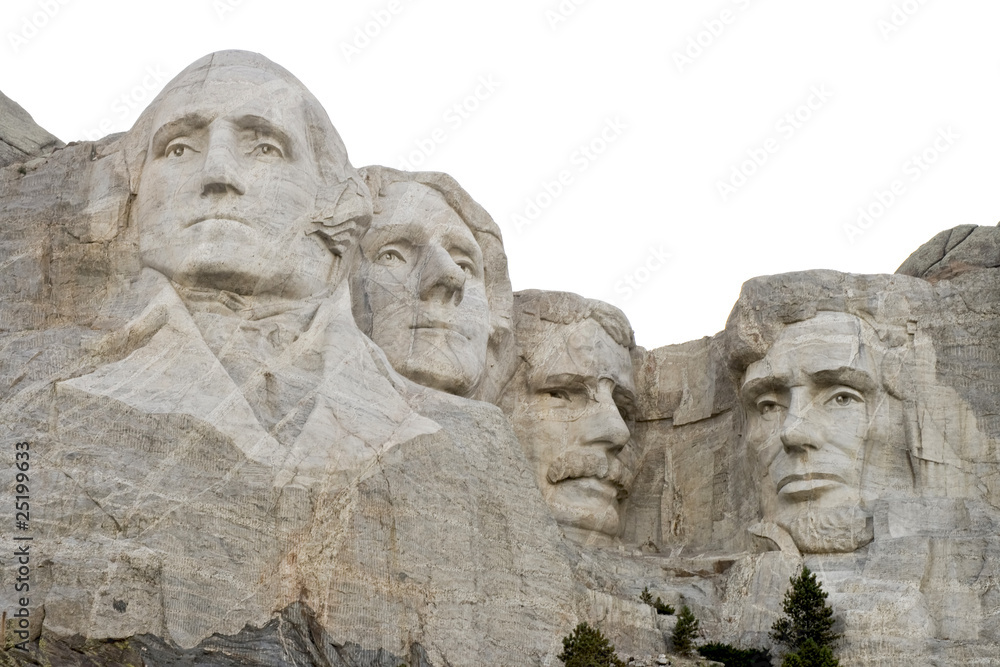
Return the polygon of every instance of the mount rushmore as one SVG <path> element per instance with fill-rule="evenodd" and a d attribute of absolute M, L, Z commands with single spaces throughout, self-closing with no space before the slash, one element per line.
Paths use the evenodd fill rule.
<path fill-rule="evenodd" d="M 223 664 L 253 654 L 260 665 L 556 665 L 562 637 L 584 620 L 601 629 L 624 656 L 667 652 L 672 621 L 638 599 L 643 590 L 694 610 L 707 637 L 745 647 L 767 647 L 789 578 L 805 565 L 818 574 L 836 613 L 839 657 L 844 665 L 987 665 L 1000 658 L 1000 229 L 965 225 L 943 232 L 917 250 L 894 274 L 856 275 L 820 270 L 753 278 L 745 284 L 722 333 L 649 351 L 637 346 L 628 318 L 612 305 L 566 292 L 512 289 L 500 230 L 487 211 L 448 174 L 355 166 L 323 106 L 293 75 L 259 54 L 225 50 L 200 59 L 174 77 L 126 133 L 64 146 L 5 96 L 0 124 L 0 477 L 11 519 L 0 525 L 5 664 L 75 664 L 70 657 L 101 650 L 98 664 L 127 664 L 133 650 L 151 665 L 188 655 L 193 664 Z"/>

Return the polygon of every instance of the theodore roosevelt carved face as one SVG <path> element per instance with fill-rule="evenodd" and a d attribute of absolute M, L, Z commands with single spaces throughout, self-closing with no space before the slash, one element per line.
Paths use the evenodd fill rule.
<path fill-rule="evenodd" d="M 531 291 L 515 294 L 515 322 L 522 364 L 512 383 L 512 422 L 544 498 L 566 534 L 576 541 L 607 545 L 619 532 L 619 500 L 624 496 L 632 475 L 620 454 L 630 441 L 635 397 L 635 386 L 630 351 L 632 347 L 631 329 L 621 312 L 608 305 L 566 293 Z"/>

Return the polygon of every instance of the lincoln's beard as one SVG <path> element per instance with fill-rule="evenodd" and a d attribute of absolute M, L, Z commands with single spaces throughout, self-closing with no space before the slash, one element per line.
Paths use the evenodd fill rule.
<path fill-rule="evenodd" d="M 835 508 L 814 508 L 804 507 L 789 517 L 781 517 L 777 523 L 789 532 L 800 551 L 804 553 L 848 553 L 868 544 L 873 540 L 873 527 L 872 518 L 869 513 L 857 506 Z"/>

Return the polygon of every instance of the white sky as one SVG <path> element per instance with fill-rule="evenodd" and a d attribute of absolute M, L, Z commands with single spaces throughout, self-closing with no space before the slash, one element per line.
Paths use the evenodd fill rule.
<path fill-rule="evenodd" d="M 503 231 L 514 288 L 562 289 L 613 302 L 629 315 L 640 345 L 650 348 L 713 334 L 722 328 L 744 280 L 757 275 L 815 268 L 890 274 L 912 251 L 939 231 L 960 224 L 996 225 L 999 162 L 1000 4 L 992 0 L 844 0 L 818 3 L 799 0 L 561 0 L 389 0 L 314 2 L 299 0 L 4 0 L 0 16 L 0 90 L 22 105 L 38 123 L 66 142 L 128 129 L 147 100 L 188 63 L 212 51 L 234 47 L 261 52 L 298 76 L 321 100 L 344 138 L 355 167 L 375 163 L 398 167 L 422 145 L 411 166 L 451 173 L 492 214 Z M 844 226 L 856 222 L 859 206 L 870 207 L 897 181 L 897 195 L 867 229 L 849 239 Z M 768 158 L 724 200 L 718 188 L 749 155 Z M 548 201 L 542 183 L 555 181 L 563 170 L 570 183 Z M 345 50 L 367 26 L 375 36 L 349 56 Z M 464 118 L 449 109 L 478 92 Z M 686 64 L 676 59 L 700 39 L 703 45 Z M 934 162 L 921 168 L 908 160 L 925 152 Z M 529 221 L 527 201 L 543 204 Z M 798 109 L 801 123 L 781 120 Z M 592 158 L 577 151 L 593 141 Z"/>

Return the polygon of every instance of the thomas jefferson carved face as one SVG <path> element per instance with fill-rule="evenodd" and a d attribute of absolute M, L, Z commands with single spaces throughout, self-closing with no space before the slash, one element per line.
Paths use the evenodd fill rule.
<path fill-rule="evenodd" d="M 838 524 L 835 514 L 846 520 L 863 504 L 868 476 L 879 471 L 872 444 L 887 441 L 884 416 L 897 401 L 888 396 L 881 384 L 879 364 L 882 357 L 873 349 L 874 333 L 856 317 L 848 314 L 823 312 L 811 319 L 784 327 L 764 358 L 750 365 L 744 375 L 741 392 L 748 417 L 747 441 L 762 469 L 766 515 L 790 531 L 802 551 L 850 550 L 858 545 L 848 539 L 849 548 L 836 548 L 833 533 L 849 528 Z M 856 530 L 856 541 L 866 541 L 864 528 Z M 810 522 L 819 533 L 810 536 L 804 526 Z"/>
<path fill-rule="evenodd" d="M 484 374 L 491 323 L 485 283 L 483 253 L 468 226 L 434 189 L 418 183 L 396 182 L 387 186 L 381 196 L 386 205 L 383 213 L 375 215 L 368 231 L 361 241 L 361 259 L 354 284 L 371 313 L 371 339 L 380 346 L 395 369 L 415 382 L 450 393 L 467 396 L 473 392 Z"/>
<path fill-rule="evenodd" d="M 302 96 L 298 87 L 270 72 L 246 66 L 215 67 L 176 84 L 159 101 L 135 203 L 142 261 L 182 286 L 225 290 L 245 295 L 273 294 L 287 298 L 303 298 L 327 289 L 336 264 L 334 256 L 315 234 L 309 234 L 320 182 L 316 160 L 308 139 Z"/>
<path fill-rule="evenodd" d="M 630 439 L 630 423 L 635 391 L 631 358 L 627 349 L 614 341 L 599 323 L 591 318 L 570 324 L 538 323 L 541 328 L 525 346 L 526 372 L 514 405 L 512 422 L 546 502 L 568 536 L 580 542 L 606 544 L 619 533 L 618 504 L 628 474 L 617 455 Z"/>

